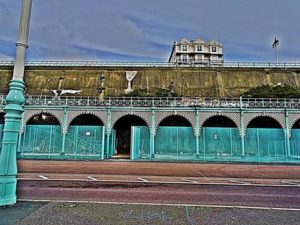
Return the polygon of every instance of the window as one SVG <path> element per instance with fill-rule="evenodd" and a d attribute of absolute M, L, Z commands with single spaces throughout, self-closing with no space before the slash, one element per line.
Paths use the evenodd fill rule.
<path fill-rule="evenodd" d="M 202 51 L 202 46 L 197 46 L 197 51 Z"/>
<path fill-rule="evenodd" d="M 185 64 L 188 60 L 187 59 L 187 55 L 182 55 L 182 60 Z"/>
<path fill-rule="evenodd" d="M 187 45 L 183 45 L 182 47 L 182 51 L 187 51 Z"/>
<path fill-rule="evenodd" d="M 217 50 L 216 46 L 214 46 L 211 48 L 212 52 L 217 52 Z"/>

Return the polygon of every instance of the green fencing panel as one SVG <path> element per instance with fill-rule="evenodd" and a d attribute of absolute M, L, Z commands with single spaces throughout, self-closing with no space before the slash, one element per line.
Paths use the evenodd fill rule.
<path fill-rule="evenodd" d="M 199 145 L 199 158 L 205 161 L 233 161 L 241 159 L 242 153 L 241 142 L 241 138 L 237 128 L 227 128 L 209 127 L 205 127 L 201 129 Z"/>
<path fill-rule="evenodd" d="M 282 129 L 264 128 L 246 128 L 245 145 L 245 159 L 250 162 L 284 162 L 287 160 L 286 145 L 285 141 L 284 132 Z"/>
<path fill-rule="evenodd" d="M 25 158 L 29 157 L 30 158 L 54 158 L 60 154 L 62 150 L 62 136 L 61 127 L 58 125 L 26 125 L 22 136 L 20 149 L 21 153 L 21 157 Z"/>
<path fill-rule="evenodd" d="M 293 161 L 294 160 L 300 160 L 300 129 L 292 129 L 291 133 L 290 146 L 290 153 L 289 160 Z"/>
<path fill-rule="evenodd" d="M 111 133 L 109 137 L 109 140 L 108 149 L 106 149 L 106 158 L 110 158 L 111 157 L 115 154 L 116 144 L 116 130 L 112 129 Z M 107 140 L 104 141 L 107 142 Z M 107 146 L 107 144 L 104 145 Z"/>
<path fill-rule="evenodd" d="M 196 138 L 193 131 L 192 127 L 184 127 L 164 126 L 160 126 L 157 131 L 155 139 L 155 159 L 186 160 L 191 160 L 196 159 Z"/>
<path fill-rule="evenodd" d="M 69 126 L 68 132 L 66 136 L 65 155 L 75 159 L 80 158 L 101 158 L 102 151 L 101 150 L 104 143 L 105 137 L 104 126 Z"/>
<path fill-rule="evenodd" d="M 149 159 L 150 157 L 150 132 L 147 126 L 133 126 L 131 132 L 131 159 Z"/>

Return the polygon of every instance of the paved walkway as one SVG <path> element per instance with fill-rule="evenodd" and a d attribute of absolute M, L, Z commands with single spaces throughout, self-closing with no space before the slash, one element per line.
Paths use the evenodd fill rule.
<path fill-rule="evenodd" d="M 19 173 L 39 173 L 43 174 L 47 173 L 58 174 L 83 174 L 106 175 L 124 175 L 147 176 L 163 176 L 186 177 L 234 178 L 257 179 L 300 179 L 300 165 L 255 165 L 233 164 L 212 164 L 188 163 L 143 162 L 129 161 L 66 161 L 28 160 L 19 160 L 18 165 Z"/>

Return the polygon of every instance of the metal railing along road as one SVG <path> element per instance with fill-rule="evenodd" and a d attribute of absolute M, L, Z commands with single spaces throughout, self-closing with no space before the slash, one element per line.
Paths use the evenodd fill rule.
<path fill-rule="evenodd" d="M 265 62 L 198 62 L 194 63 L 182 62 L 169 62 L 171 63 L 165 62 L 125 62 L 103 61 L 27 61 L 24 65 L 31 67 L 37 66 L 46 67 L 107 67 L 135 67 L 140 68 L 155 67 L 160 68 L 164 67 L 168 68 L 181 67 L 204 67 L 213 68 L 217 67 L 224 68 L 280 68 L 285 69 L 292 68 L 300 68 L 300 63 L 289 63 L 281 62 L 283 63 Z M 0 61 L 0 66 L 14 66 L 14 61 Z"/>

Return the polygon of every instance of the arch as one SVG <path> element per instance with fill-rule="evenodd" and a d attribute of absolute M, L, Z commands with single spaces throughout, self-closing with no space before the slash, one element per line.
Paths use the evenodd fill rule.
<path fill-rule="evenodd" d="M 60 125 L 60 123 L 56 116 L 50 113 L 46 113 L 42 112 L 43 113 L 36 114 L 34 115 L 26 121 L 26 125 L 32 124 L 33 125 L 43 124 L 48 125 Z M 34 119 L 38 120 L 35 123 Z M 47 120 L 48 118 L 48 122 Z M 50 118 L 51 117 L 53 118 Z"/>
<path fill-rule="evenodd" d="M 113 128 L 116 122 L 121 118 L 125 116 L 131 115 L 136 116 L 144 120 L 147 125 L 150 131 L 151 127 L 151 112 L 141 111 L 142 112 L 136 111 L 138 112 L 129 111 L 131 112 L 125 111 L 111 111 L 111 121 L 110 128 Z"/>
<path fill-rule="evenodd" d="M 268 113 L 262 112 L 264 113 L 256 113 L 246 112 L 248 113 L 244 113 L 244 132 L 248 126 L 249 123 L 254 119 L 258 117 L 268 117 L 272 118 L 278 122 L 281 126 L 282 129 L 286 128 L 285 127 L 285 115 L 282 113 Z"/>
<path fill-rule="evenodd" d="M 191 126 L 192 128 L 192 125 L 190 121 L 186 118 L 180 115 L 170 115 L 166 117 L 162 120 L 160 122 L 158 125 L 158 127 L 161 126 Z"/>
<path fill-rule="evenodd" d="M 300 117 L 298 120 L 291 125 L 291 129 L 300 129 Z"/>
<path fill-rule="evenodd" d="M 170 116 L 180 116 L 184 118 L 189 122 L 193 129 L 195 135 L 200 132 L 197 129 L 196 114 L 193 110 L 193 112 L 183 111 L 163 111 L 161 112 L 156 112 L 155 115 L 155 124 L 154 135 L 156 135 L 157 130 L 160 123 L 166 118 Z"/>
<path fill-rule="evenodd" d="M 137 115 L 132 115 L 128 114 L 130 115 L 125 115 L 119 118 L 113 125 L 113 130 L 114 128 L 116 132 L 117 146 L 117 155 L 125 155 L 129 156 L 130 155 L 131 147 L 132 129 L 131 131 L 132 126 L 147 126 L 148 129 L 150 131 L 149 127 L 147 125 L 147 122 L 141 117 Z"/>
<path fill-rule="evenodd" d="M 69 126 L 74 125 L 104 125 L 103 121 L 97 116 L 93 114 L 87 113 L 83 113 L 74 118 L 70 122 Z M 96 119 L 96 121 L 92 121 L 92 119 Z"/>
<path fill-rule="evenodd" d="M 26 110 L 23 115 L 23 122 L 22 131 L 23 129 L 23 128 L 32 117 L 39 114 L 43 113 L 47 113 L 55 117 L 59 122 L 60 126 L 64 125 L 63 124 L 63 117 L 64 113 L 61 109 L 61 111 L 57 110 Z"/>
<path fill-rule="evenodd" d="M 72 121 L 77 117 L 85 114 L 88 115 L 92 115 L 97 117 L 102 123 L 106 128 L 107 126 L 107 112 L 105 111 L 88 111 L 84 110 L 86 111 L 68 111 L 67 114 L 66 131 L 67 131 Z"/>
<path fill-rule="evenodd" d="M 269 116 L 258 116 L 254 118 L 248 123 L 246 128 L 282 128 L 282 127 L 279 121 L 274 118 L 273 118 Z"/>
<path fill-rule="evenodd" d="M 203 122 L 202 127 L 221 127 L 232 128 L 236 127 L 237 129 L 238 125 L 232 119 L 226 116 L 222 115 L 214 115 L 209 117 Z"/>

